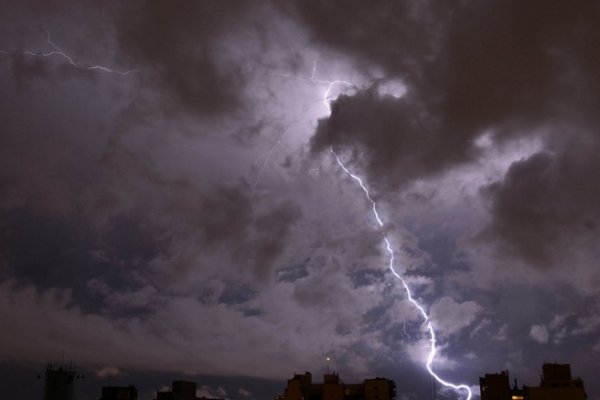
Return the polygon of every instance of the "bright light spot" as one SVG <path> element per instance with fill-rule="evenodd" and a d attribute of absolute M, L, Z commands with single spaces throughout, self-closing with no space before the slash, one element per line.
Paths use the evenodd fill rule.
<path fill-rule="evenodd" d="M 397 98 L 399 98 L 405 95 L 407 91 L 407 87 L 402 81 L 396 80 L 391 80 L 380 84 L 377 89 L 380 96 L 384 96 L 388 95 Z"/>
<path fill-rule="evenodd" d="M 488 131 L 483 132 L 480 136 L 476 138 L 475 142 L 474 142 L 477 147 L 482 148 L 489 148 L 493 143 L 493 132 L 488 130 Z"/>

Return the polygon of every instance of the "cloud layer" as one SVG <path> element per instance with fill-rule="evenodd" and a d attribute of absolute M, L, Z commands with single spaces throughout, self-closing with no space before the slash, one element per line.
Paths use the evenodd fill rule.
<path fill-rule="evenodd" d="M 274 3 L 161 1 L 107 2 L 8 2 L 0 19 L 0 121 L 0 316 L 11 324 L 2 334 L 1 362 L 46 362 L 64 350 L 102 374 L 146 370 L 282 379 L 296 371 L 319 368 L 328 354 L 348 380 L 379 374 L 395 378 L 407 398 L 422 397 L 430 384 L 423 367 L 428 341 L 420 317 L 388 270 L 380 232 L 362 192 L 333 161 L 328 150 L 334 148 L 353 172 L 365 178 L 380 207 L 402 271 L 419 299 L 426 305 L 439 332 L 440 356 L 435 366 L 448 378 L 473 383 L 479 374 L 509 368 L 529 383 L 538 373 L 530 367 L 550 358 L 572 363 L 577 375 L 593 367 L 600 342 L 597 332 L 600 186 L 595 179 L 600 141 L 598 134 L 600 11 L 593 2 L 551 3 L 532 0 L 448 3 L 331 1 Z M 215 386 L 232 398 L 252 398 L 254 390 Z"/>

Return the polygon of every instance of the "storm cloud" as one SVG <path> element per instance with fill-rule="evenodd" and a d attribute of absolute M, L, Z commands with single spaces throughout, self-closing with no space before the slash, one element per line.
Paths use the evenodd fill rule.
<path fill-rule="evenodd" d="M 571 363 L 592 395 L 600 389 L 590 376 L 600 348 L 597 330 L 600 186 L 594 176 L 600 168 L 597 111 L 600 105 L 600 8 L 589 1 L 391 2 L 387 1 L 181 2 L 11 1 L 1 6 L 0 58 L 0 317 L 11 322 L 1 334 L 0 362 L 31 369 L 64 353 L 90 370 L 131 374 L 163 373 L 212 375 L 217 389 L 233 398 L 253 398 L 248 383 L 287 379 L 295 371 L 321 372 L 324 356 L 331 356 L 335 367 L 347 381 L 381 375 L 395 379 L 403 396 L 424 397 L 431 384 L 424 366 L 429 344 L 421 317 L 389 270 L 382 233 L 391 239 L 397 268 L 431 315 L 441 347 L 434 367 L 446 378 L 475 385 L 478 375 L 509 368 L 527 383 L 535 383 L 538 363 L 550 358 Z M 331 148 L 352 173 L 364 178 L 385 223 L 381 231 L 363 192 L 334 160 Z M 221 383 L 242 376 L 244 384 Z"/>

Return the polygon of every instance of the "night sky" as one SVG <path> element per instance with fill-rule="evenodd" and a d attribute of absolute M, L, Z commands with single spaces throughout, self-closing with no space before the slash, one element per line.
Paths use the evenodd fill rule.
<path fill-rule="evenodd" d="M 599 399 L 600 303 L 600 3 L 586 0 L 392 1 L 251 1 L 181 0 L 113 1 L 1 0 L 0 11 L 0 390 L 18 400 L 41 399 L 42 383 L 37 377 L 47 361 L 74 360 L 87 378 L 79 383 L 78 400 L 99 399 L 101 385 L 136 383 L 144 400 L 176 378 L 197 381 L 202 393 L 234 400 L 272 400 L 295 372 L 312 371 L 319 382 L 329 355 L 333 367 L 347 383 L 381 375 L 396 381 L 399 400 L 429 399 L 432 381 L 425 367 L 430 340 L 422 317 L 390 270 L 383 234 L 392 242 L 396 268 L 429 314 L 438 337 L 439 353 L 433 367 L 441 377 L 477 388 L 479 375 L 506 369 L 523 384 L 537 385 L 543 362 L 571 363 L 573 374 L 583 379 L 590 399 Z M 332 149 L 349 170 L 364 180 L 385 224 L 381 229 L 362 190 L 337 163 Z M 439 398 L 465 398 L 449 390 Z"/>

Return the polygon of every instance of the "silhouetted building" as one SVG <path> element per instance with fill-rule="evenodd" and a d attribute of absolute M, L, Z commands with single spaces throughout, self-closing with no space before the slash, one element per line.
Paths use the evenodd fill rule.
<path fill-rule="evenodd" d="M 73 400 L 74 397 L 75 381 L 82 376 L 76 374 L 76 370 L 73 364 L 66 366 L 62 364 L 57 367 L 49 363 L 46 367 L 44 381 L 44 391 L 43 400 Z"/>
<path fill-rule="evenodd" d="M 383 378 L 373 378 L 371 379 L 365 379 L 363 384 L 364 386 L 365 397 L 364 395 L 365 400 L 391 400 L 395 399 L 396 391 L 395 383 L 393 381 Z"/>
<path fill-rule="evenodd" d="M 302 375 L 296 374 L 293 378 L 289 380 L 283 394 L 280 398 L 282 400 L 395 400 L 395 385 L 394 381 L 383 378 L 366 379 L 361 384 L 346 384 L 341 381 L 338 374 L 334 373 L 328 373 L 324 375 L 323 383 L 317 384 L 312 382 L 312 375 L 309 371 Z"/>
<path fill-rule="evenodd" d="M 107 386 L 102 388 L 102 398 L 98 400 L 137 400 L 137 388 L 131 385 L 129 386 Z"/>
<path fill-rule="evenodd" d="M 572 379 L 571 372 L 569 364 L 544 364 L 542 370 L 542 374 L 540 378 L 540 385 L 537 387 L 523 387 L 527 393 L 526 400 L 551 400 L 558 399 L 581 400 L 587 399 L 587 395 L 584 388 L 583 382 L 580 378 Z"/>
<path fill-rule="evenodd" d="M 204 397 L 197 397 L 197 386 L 195 382 L 183 381 L 173 381 L 171 390 L 163 391 L 158 391 L 156 400 L 223 400 L 221 399 L 211 399 Z"/>
<path fill-rule="evenodd" d="M 511 399 L 511 390 L 509 382 L 509 375 L 508 371 L 502 371 L 501 373 L 495 374 L 487 374 L 483 377 L 479 377 L 480 386 L 481 400 L 502 400 Z"/>
<path fill-rule="evenodd" d="M 542 368 L 542 373 L 539 386 L 524 386 L 520 389 L 515 381 L 513 388 L 510 388 L 508 371 L 503 371 L 498 374 L 487 374 L 483 377 L 480 377 L 480 382 L 481 400 L 557 400 L 561 399 L 576 400 L 587 400 L 587 395 L 584 389 L 583 381 L 579 378 L 573 379 L 571 376 L 570 364 L 544 364 Z"/>
<path fill-rule="evenodd" d="M 569 364 L 551 364 L 547 363 L 543 365 L 541 380 L 541 385 L 558 386 L 571 386 L 573 379 L 572 381 L 570 366 Z"/>

